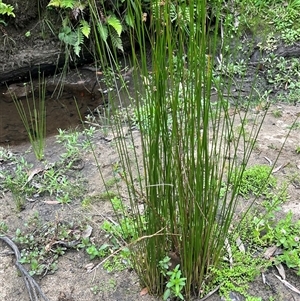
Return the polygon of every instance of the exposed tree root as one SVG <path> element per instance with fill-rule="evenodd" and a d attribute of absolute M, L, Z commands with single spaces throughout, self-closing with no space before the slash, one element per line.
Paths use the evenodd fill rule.
<path fill-rule="evenodd" d="M 18 247 L 14 244 L 14 242 L 7 237 L 5 236 L 0 236 L 0 240 L 3 240 L 13 251 L 15 255 L 16 259 L 15 265 L 21 273 L 24 280 L 25 284 L 27 290 L 31 301 L 36 301 L 40 300 L 40 296 L 42 300 L 48 301 L 50 300 L 46 297 L 37 283 L 19 261 L 21 257 Z"/>

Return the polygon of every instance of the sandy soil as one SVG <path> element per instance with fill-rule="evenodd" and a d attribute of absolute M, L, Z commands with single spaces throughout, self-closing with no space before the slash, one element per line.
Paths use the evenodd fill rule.
<path fill-rule="evenodd" d="M 57 272 L 35 277 L 44 292 L 51 301 L 130 300 L 159 300 L 148 295 L 140 296 L 141 287 L 135 273 L 131 270 L 109 273 L 100 267 L 89 273 L 86 266 L 91 263 L 96 265 L 100 260 L 90 260 L 87 254 L 82 250 L 77 251 L 69 249 L 64 255 L 59 258 Z M 98 228 L 105 218 L 114 216 L 109 201 L 96 201 L 88 208 L 83 207 L 80 200 L 75 200 L 66 205 L 52 204 L 48 196 L 37 198 L 30 202 L 26 202 L 24 210 L 17 214 L 12 196 L 8 191 L 3 191 L 0 204 L 0 220 L 6 223 L 9 227 L 8 235 L 13 237 L 17 228 L 24 229 L 24 223 L 37 212 L 42 222 L 56 221 L 62 222 L 79 221 L 88 222 L 93 228 L 91 239 L 98 242 L 105 241 L 104 233 Z M 266 158 L 274 161 L 291 125 L 300 113 L 300 106 L 291 106 L 284 104 L 278 104 L 270 108 L 258 139 L 256 147 L 249 164 L 269 164 Z M 20 277 L 14 265 L 14 255 L 4 253 L 9 249 L 4 243 L 0 241 L 0 282 L 2 286 L 0 292 L 0 300 L 12 301 L 17 300 L 29 301 L 22 277 Z M 113 137 L 110 132 L 99 130 L 94 137 L 95 150 L 104 178 L 108 180 L 113 178 L 113 167 L 119 160 Z M 296 129 L 291 131 L 276 165 L 283 167 L 275 173 L 280 182 L 289 179 L 295 173 L 299 174 L 300 162 L 300 155 L 295 152 L 300 140 L 300 130 Z M 269 286 L 263 283 L 259 277 L 250 287 L 250 293 L 265 300 L 272 296 L 277 300 L 300 300 L 300 296 L 295 295 L 288 289 L 274 276 L 275 270 L 266 271 Z M 95 196 L 99 195 L 105 191 L 101 178 L 97 170 L 93 155 L 89 151 L 82 153 L 83 169 L 75 171 L 76 177 L 81 176 L 84 180 L 85 195 Z M 300 219 L 299 188 L 294 182 L 289 181 L 288 189 L 289 199 L 282 207 L 281 215 L 292 209 L 295 219 Z M 45 152 L 45 159 L 49 162 L 57 162 L 62 151 L 61 145 L 55 143 L 55 137 L 48 137 Z M 10 148 L 17 155 L 21 155 L 36 168 L 40 165 L 29 150 L 30 144 L 23 144 Z M 300 280 L 293 271 L 287 271 L 287 280 L 300 289 Z M 134 130 L 135 146 L 138 152 L 140 151 L 139 132 Z M 8 168 L 9 162 L 0 159 L 0 169 Z M 216 293 L 207 300 L 212 301 L 221 300 Z M 280 109 L 281 117 L 275 117 L 273 112 Z M 231 300 L 244 300 L 239 297 L 233 295 Z M 120 188 L 126 193 L 125 188 L 121 184 Z M 97 288 L 96 294 L 91 290 Z M 258 113 L 253 110 L 253 116 Z"/>

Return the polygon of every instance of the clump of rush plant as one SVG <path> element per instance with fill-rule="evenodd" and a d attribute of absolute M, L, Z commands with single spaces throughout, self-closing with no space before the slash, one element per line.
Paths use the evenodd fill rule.
<path fill-rule="evenodd" d="M 130 211 L 134 222 L 131 236 L 136 242 L 130 242 L 131 260 L 143 286 L 152 294 L 189 300 L 194 296 L 201 296 L 207 284 L 212 282 L 218 276 L 215 271 L 220 268 L 225 249 L 225 241 L 235 228 L 231 227 L 238 199 L 239 189 L 242 178 L 267 110 L 253 116 L 249 108 L 251 101 L 247 102 L 242 111 L 234 105 L 229 109 L 228 101 L 223 98 L 223 94 L 228 94 L 231 84 L 220 79 L 215 83 L 213 76 L 214 57 L 217 53 L 217 42 L 220 2 L 214 2 L 215 22 L 214 29 L 208 28 L 209 18 L 207 9 L 208 1 L 193 1 L 185 2 L 151 2 L 152 23 L 150 33 L 145 26 L 146 16 L 140 4 L 128 5 L 128 14 L 135 20 L 134 31 L 135 42 L 139 44 L 140 54 L 132 46 L 136 95 L 131 96 L 135 100 L 135 117 L 139 125 L 140 141 L 130 130 L 125 139 L 117 139 L 116 143 L 122 167 L 122 178 L 127 184 L 130 203 Z M 129 127 L 124 128 L 124 119 L 113 118 L 112 128 L 116 137 L 125 137 Z M 169 256 L 173 268 L 167 272 L 162 273 L 161 263 Z M 149 65 L 146 36 L 152 49 L 150 66 Z M 131 119 L 130 110 L 125 108 L 123 112 Z M 108 60 L 112 64 L 116 64 L 111 54 Z M 216 99 L 211 99 L 212 91 L 217 95 Z M 137 152 L 141 145 L 142 151 L 141 157 Z M 240 124 L 239 131 L 236 131 L 236 123 Z M 254 118 L 252 126 L 247 121 Z M 121 99 L 117 106 L 123 104 Z"/>
<path fill-rule="evenodd" d="M 26 99 L 23 104 L 23 100 L 19 100 L 15 94 L 11 94 L 18 113 L 25 128 L 30 142 L 32 146 L 34 154 L 38 160 L 42 160 L 44 156 L 44 152 L 46 132 L 46 108 L 45 104 L 46 88 L 46 84 L 43 74 L 42 77 L 39 73 L 38 94 L 37 99 L 34 92 L 36 90 L 31 79 L 30 86 L 26 89 L 31 92 L 32 99 L 29 99 L 28 93 L 26 93 Z"/>

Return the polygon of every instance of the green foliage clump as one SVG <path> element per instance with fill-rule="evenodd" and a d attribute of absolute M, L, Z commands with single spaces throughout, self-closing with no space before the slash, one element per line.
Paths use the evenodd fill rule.
<path fill-rule="evenodd" d="M 263 217 L 254 217 L 252 223 L 253 229 L 249 236 L 254 238 L 257 245 L 266 246 L 276 245 L 282 249 L 281 255 L 276 256 L 275 263 L 281 262 L 286 264 L 288 268 L 292 268 L 297 270 L 298 275 L 300 275 L 300 221 L 293 221 L 293 215 L 290 211 L 285 217 L 276 222 L 272 219 L 268 219 Z"/>
<path fill-rule="evenodd" d="M 61 153 L 61 160 L 55 163 L 52 163 L 40 170 L 33 170 L 32 167 L 23 156 L 16 156 L 0 150 L 0 155 L 5 161 L 11 165 L 11 169 L 0 171 L 0 184 L 3 189 L 10 190 L 13 195 L 17 210 L 23 210 L 27 198 L 38 197 L 48 195 L 55 197 L 58 202 L 63 204 L 68 203 L 82 195 L 83 191 L 82 183 L 82 179 L 72 177 L 66 173 L 70 170 L 80 169 L 81 160 L 79 155 L 81 151 L 90 146 L 90 140 L 94 132 L 94 128 L 84 130 L 84 135 L 80 135 L 78 132 L 70 133 L 60 130 L 57 138 L 57 142 L 62 144 L 65 148 L 65 152 Z"/>
<path fill-rule="evenodd" d="M 61 9 L 62 19 L 63 17 L 62 27 L 58 36 L 60 40 L 66 44 L 72 46 L 75 54 L 79 57 L 80 51 L 84 41 L 84 37 L 89 38 L 90 30 L 90 26 L 88 22 L 83 19 L 84 10 L 88 8 L 88 3 L 75 0 L 51 0 L 48 5 L 48 7 L 53 8 L 57 8 Z"/>
<path fill-rule="evenodd" d="M 299 9 L 300 4 L 298 0 L 288 1 L 283 4 L 283 2 L 279 0 L 250 0 L 252 1 L 244 0 L 237 0 L 235 3 L 235 11 L 240 12 L 237 15 L 229 6 L 225 6 L 223 14 L 224 14 L 224 23 L 231 28 L 231 32 L 235 34 L 242 30 L 246 29 L 252 31 L 255 36 L 264 36 L 273 33 L 277 36 L 276 43 L 278 45 L 280 39 L 287 44 L 294 44 L 299 40 L 300 34 Z M 268 39 L 264 38 L 265 42 Z"/>
<path fill-rule="evenodd" d="M 15 8 L 11 5 L 3 3 L 2 0 L 0 0 L 0 15 L 5 15 L 15 17 L 15 15 L 13 11 L 14 9 Z M 6 24 L 0 17 L 0 24 L 6 25 Z"/>
<path fill-rule="evenodd" d="M 261 270 L 265 269 L 271 265 L 269 261 L 260 257 L 253 257 L 253 255 L 248 252 L 241 252 L 237 247 L 233 245 L 232 250 L 231 261 L 234 263 L 230 264 L 225 261 L 221 263 L 221 265 L 218 269 L 212 268 L 211 272 L 215 273 L 216 277 L 209 287 L 209 291 L 213 287 L 221 283 L 220 290 L 220 295 L 224 296 L 226 301 L 232 300 L 229 296 L 229 292 L 237 292 L 244 296 L 248 300 L 261 300 L 259 299 L 250 299 L 255 297 L 249 295 L 248 290 L 250 281 L 252 281 L 260 274 Z"/>
<path fill-rule="evenodd" d="M 14 242 L 19 246 L 21 255 L 20 263 L 29 265 L 29 273 L 32 275 L 44 275 L 48 273 L 53 273 L 57 270 L 58 258 L 66 253 L 68 248 L 72 249 L 76 249 L 80 247 L 78 241 L 83 240 L 82 236 L 87 226 L 80 223 L 76 224 L 69 222 L 48 222 L 45 225 L 39 217 L 38 213 L 36 213 L 26 221 L 24 231 L 18 228 L 15 233 Z"/>
<path fill-rule="evenodd" d="M 272 54 L 264 60 L 265 65 L 268 69 L 267 74 L 267 79 L 269 83 L 274 85 L 276 89 L 282 88 L 286 90 L 295 90 L 296 88 L 300 88 L 299 82 L 300 78 L 299 74 L 300 70 L 300 65 L 299 60 L 294 58 L 288 59 L 284 57 L 278 57 Z"/>
<path fill-rule="evenodd" d="M 251 167 L 246 169 L 245 170 L 239 184 L 239 193 L 245 197 L 250 195 L 248 194 L 252 194 L 256 196 L 267 194 L 270 188 L 275 187 L 277 182 L 276 178 L 271 174 L 271 167 L 266 165 L 255 165 Z"/>
<path fill-rule="evenodd" d="M 127 13 L 122 19 L 115 14 L 119 12 L 120 4 L 116 5 L 113 10 L 105 10 L 105 3 L 101 3 L 99 8 L 94 2 L 90 1 L 66 0 L 51 0 L 48 5 L 49 8 L 58 9 L 62 19 L 62 26 L 58 38 L 68 46 L 72 46 L 75 54 L 79 56 L 82 47 L 84 43 L 84 39 L 92 38 L 96 45 L 97 48 L 100 44 L 97 36 L 99 36 L 102 42 L 107 43 L 109 38 L 113 47 L 123 51 L 123 46 L 121 38 L 121 35 L 126 26 L 132 26 L 133 23 Z"/>
<path fill-rule="evenodd" d="M 110 200 L 114 211 L 117 217 L 117 223 L 111 219 L 104 221 L 101 226 L 101 230 L 105 230 L 105 235 L 108 239 L 109 242 L 103 244 L 99 247 L 87 240 L 83 242 L 80 246 L 83 248 L 85 248 L 91 259 L 98 258 L 102 258 L 103 268 L 109 272 L 116 271 L 121 271 L 131 266 L 131 259 L 130 261 L 131 254 L 129 248 L 123 245 L 123 241 L 131 242 L 137 238 L 136 233 L 136 222 L 133 217 L 129 216 L 129 214 L 124 205 L 122 199 L 115 197 Z"/>
<path fill-rule="evenodd" d="M 171 298 L 177 298 L 177 296 L 180 300 L 184 300 L 184 298 L 182 294 L 183 288 L 184 290 L 186 278 L 182 277 L 182 273 L 180 269 L 180 265 L 178 264 L 172 269 L 169 268 L 172 266 L 171 259 L 169 256 L 167 256 L 160 261 L 159 262 L 159 267 L 163 276 L 167 279 L 166 285 L 166 289 L 163 295 L 163 300 L 168 300 Z"/>

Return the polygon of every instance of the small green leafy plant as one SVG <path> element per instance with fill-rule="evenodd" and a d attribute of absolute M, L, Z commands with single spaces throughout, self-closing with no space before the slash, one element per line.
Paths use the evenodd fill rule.
<path fill-rule="evenodd" d="M 0 235 L 1 235 L 5 234 L 8 230 L 8 226 L 5 222 L 1 221 L 0 224 Z"/>
<path fill-rule="evenodd" d="M 175 269 L 169 269 L 171 264 L 171 262 L 170 264 L 171 258 L 167 256 L 160 261 L 159 262 L 159 267 L 162 274 L 166 279 L 166 289 L 163 295 L 163 300 L 169 300 L 175 297 L 176 299 L 177 297 L 181 300 L 184 300 L 182 293 L 186 283 L 186 278 L 182 277 L 182 273 L 180 269 L 180 265 L 178 264 L 173 268 Z"/>
<path fill-rule="evenodd" d="M 14 7 L 12 5 L 3 3 L 3 2 L 4 1 L 0 0 L 0 24 L 6 25 L 5 21 L 1 18 L 1 15 L 5 15 L 15 17 L 14 11 L 13 13 Z"/>
<path fill-rule="evenodd" d="M 242 196 L 246 197 L 251 194 L 255 196 L 267 194 L 269 191 L 269 189 L 275 187 L 277 182 L 276 178 L 271 174 L 271 167 L 266 165 L 255 165 L 244 170 L 243 175 L 239 184 L 239 192 Z"/>
<path fill-rule="evenodd" d="M 121 271 L 131 266 L 130 255 L 130 250 L 124 246 L 124 241 L 130 242 L 136 237 L 135 228 L 135 222 L 133 217 L 130 217 L 121 199 L 117 197 L 113 197 L 111 201 L 112 206 L 117 216 L 117 222 L 113 221 L 112 219 L 106 220 L 102 223 L 101 228 L 105 233 L 105 236 L 110 243 L 105 243 L 98 247 L 96 245 L 89 242 L 82 242 L 81 246 L 85 248 L 91 259 L 100 258 L 105 258 L 110 254 L 117 253 L 110 257 L 108 261 L 104 259 L 103 268 L 109 272 L 116 271 Z"/>
<path fill-rule="evenodd" d="M 91 245 L 85 249 L 88 255 L 89 253 L 90 259 L 93 259 L 97 257 L 102 258 L 108 255 L 109 247 L 109 245 L 108 244 L 104 244 L 99 248 L 98 249 L 95 245 Z"/>
<path fill-rule="evenodd" d="M 271 55 L 264 60 L 264 65 L 268 68 L 267 75 L 267 79 L 269 83 L 274 85 L 276 89 L 280 88 L 284 88 L 285 90 L 292 91 L 300 88 L 299 83 L 299 75 L 300 65 L 298 60 L 294 58 L 288 59 L 284 57 L 279 57 Z"/>
<path fill-rule="evenodd" d="M 68 248 L 71 249 L 76 249 L 80 247 L 80 245 L 77 241 L 83 240 L 83 234 L 86 228 L 84 224 L 69 222 L 62 222 L 58 221 L 45 223 L 42 223 L 37 213 L 35 215 L 26 221 L 24 230 L 17 229 L 15 235 L 14 241 L 19 247 L 21 251 L 21 256 L 20 263 L 27 264 L 29 265 L 29 271 L 31 275 L 40 275 L 48 273 L 53 273 L 57 270 L 58 257 L 64 255 Z"/>
<path fill-rule="evenodd" d="M 112 235 L 111 239 L 116 242 L 121 240 L 129 241 L 133 240 L 137 238 L 136 227 L 137 222 L 134 217 L 129 214 L 124 205 L 121 199 L 117 197 L 111 198 L 111 203 L 115 213 L 117 216 L 117 222 L 106 220 L 103 222 L 101 228 Z M 141 222 L 143 222 L 143 218 L 141 215 Z"/>
<path fill-rule="evenodd" d="M 297 274 L 300 275 L 300 221 L 293 221 L 293 216 L 292 212 L 290 212 L 274 226 L 269 227 L 265 230 L 268 230 L 265 235 L 267 235 L 271 232 L 274 236 L 273 241 L 279 247 L 283 248 L 283 253 L 275 258 L 278 262 L 282 262 L 286 264 L 288 268 L 292 268 L 297 270 Z"/>
<path fill-rule="evenodd" d="M 80 153 L 84 150 L 89 149 L 90 145 L 90 140 L 93 136 L 95 132 L 95 127 L 91 127 L 87 129 L 85 129 L 82 133 L 80 132 L 75 130 L 71 130 L 67 131 L 67 130 L 58 129 L 58 134 L 56 137 L 56 142 L 64 146 L 65 150 L 62 154 L 61 157 L 63 159 L 68 159 L 69 161 L 69 166 L 73 165 L 73 161 L 78 160 L 76 159 L 80 158 Z"/>
<path fill-rule="evenodd" d="M 13 167 L 11 171 L 6 171 L 0 172 L 2 176 L 1 182 L 4 189 L 11 191 L 16 207 L 17 211 L 20 211 L 24 209 L 26 198 L 31 196 L 34 192 L 35 189 L 27 183 L 28 177 L 27 173 L 33 166 L 27 162 L 23 157 L 18 158 L 14 157 L 10 157 L 7 163 L 11 163 Z"/>
<path fill-rule="evenodd" d="M 66 1 L 60 0 L 51 0 L 48 5 L 49 8 L 61 9 L 63 21 L 62 22 L 62 27 L 58 36 L 59 39 L 67 45 L 72 46 L 75 54 L 79 56 L 84 41 L 84 37 L 89 38 L 90 33 L 91 29 L 89 23 L 83 19 L 84 11 L 88 8 L 88 3 L 76 0 L 70 0 Z"/>
<path fill-rule="evenodd" d="M 270 262 L 262 257 L 255 257 L 249 252 L 241 252 L 234 243 L 231 246 L 231 252 L 230 259 L 233 264 L 229 264 L 228 260 L 222 262 L 220 267 L 217 269 L 212 268 L 212 272 L 214 272 L 217 276 L 213 282 L 208 288 L 208 292 L 216 286 L 220 284 L 220 293 L 227 301 L 232 300 L 229 296 L 229 292 L 238 292 L 248 300 L 261 300 L 260 298 L 256 298 L 248 293 L 248 287 L 249 283 L 255 279 L 260 273 L 263 270 L 270 266 Z"/>
<path fill-rule="evenodd" d="M 282 111 L 280 109 L 276 109 L 272 111 L 272 113 L 275 118 L 279 118 L 282 117 Z"/>
<path fill-rule="evenodd" d="M 117 284 L 115 279 L 113 278 L 112 278 L 107 281 L 104 282 L 104 284 L 101 280 L 101 285 L 95 285 L 92 287 L 91 288 L 92 293 L 95 295 L 96 295 L 101 292 L 103 293 L 106 292 L 110 292 L 115 291 L 116 286 Z"/>
<path fill-rule="evenodd" d="M 73 170 L 73 178 L 67 172 L 74 167 L 74 157 L 71 159 L 65 155 L 62 155 L 62 160 L 55 163 L 48 164 L 45 161 L 45 167 L 40 169 L 32 169 L 32 164 L 29 164 L 23 156 L 3 154 L 3 157 L 6 157 L 4 170 L 0 172 L 0 184 L 4 192 L 7 190 L 11 191 L 18 211 L 23 210 L 27 199 L 38 198 L 47 195 L 54 197 L 58 203 L 64 204 L 68 203 L 82 195 L 84 190 L 82 185 L 84 180 L 78 175 L 78 177 L 74 177 L 76 169 Z M 76 151 L 72 151 L 73 156 Z M 70 154 L 68 149 L 66 152 Z"/>
<path fill-rule="evenodd" d="M 295 130 L 300 129 L 300 122 L 295 122 L 290 126 L 289 127 L 290 129 Z"/>
<path fill-rule="evenodd" d="M 122 42 L 120 37 L 123 30 L 123 26 L 120 19 L 111 11 L 106 11 L 103 6 L 103 3 L 100 4 L 100 8 L 96 7 L 95 3 L 91 1 L 86 1 L 70 0 L 66 1 L 60 0 L 51 0 L 48 5 L 49 8 L 59 9 L 61 15 L 63 20 L 61 29 L 58 37 L 67 46 L 69 45 L 73 47 L 74 53 L 79 57 L 81 49 L 84 44 L 84 38 L 89 39 L 91 36 L 91 31 L 96 31 L 99 35 L 102 41 L 106 43 L 109 37 L 113 46 L 121 50 L 123 50 Z M 130 20 L 127 16 L 125 20 L 127 24 L 130 24 Z M 88 18 L 95 19 L 91 24 Z"/>

